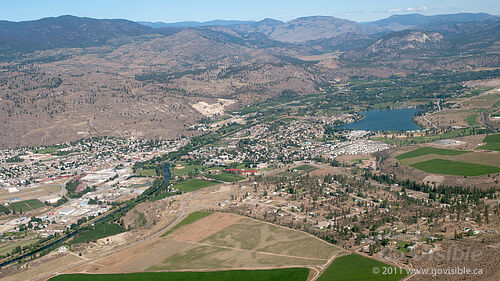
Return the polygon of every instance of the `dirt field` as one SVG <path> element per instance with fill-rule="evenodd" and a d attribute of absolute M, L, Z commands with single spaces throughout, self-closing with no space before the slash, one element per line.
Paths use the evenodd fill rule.
<path fill-rule="evenodd" d="M 241 216 L 231 214 L 215 213 L 197 221 L 193 223 L 182 227 L 176 230 L 172 233 L 166 237 L 171 240 L 176 240 L 192 242 L 197 242 L 209 237 L 230 226 L 242 219 Z"/>
<path fill-rule="evenodd" d="M 183 226 L 164 237 L 155 238 L 84 265 L 74 268 L 70 272 L 105 273 L 132 272 L 170 270 L 212 270 L 238 268 L 274 268 L 296 266 L 305 266 L 312 267 L 325 265 L 331 257 L 337 253 L 340 249 L 308 234 L 296 231 L 232 214 L 222 213 L 215 213 L 187 225 Z"/>
<path fill-rule="evenodd" d="M 58 257 L 53 260 L 53 256 L 60 255 L 57 253 L 53 253 L 42 259 L 49 259 L 51 262 L 46 262 L 38 266 L 34 266 L 27 270 L 17 274 L 2 278 L 2 281 L 34 280 L 42 275 L 47 274 L 60 269 L 64 267 L 78 262 L 83 261 L 83 259 L 75 255 L 69 253 Z"/>
<path fill-rule="evenodd" d="M 202 242 L 214 245 L 265 252 L 301 257 L 328 259 L 337 250 L 329 244 L 298 231 L 294 231 L 277 226 L 245 218 L 232 225 L 212 236 L 202 241 Z"/>
<path fill-rule="evenodd" d="M 183 242 L 190 241 L 193 245 L 166 259 L 159 264 L 151 267 L 150 270 L 203 269 L 208 270 L 234 268 L 271 268 L 289 266 L 315 266 L 325 264 L 339 249 L 329 244 L 307 234 L 254 220 L 233 215 L 215 213 L 192 224 L 183 227 L 165 238 Z M 207 236 L 201 227 L 213 220 L 222 221 L 234 220 L 240 218 L 211 236 Z M 192 241 L 193 235 L 184 236 L 183 234 L 201 232 L 198 238 L 207 237 L 198 242 Z"/>
<path fill-rule="evenodd" d="M 61 191 L 61 186 L 58 184 L 48 184 L 44 185 L 39 186 L 41 187 L 32 188 L 13 193 L 10 193 L 6 190 L 0 190 L 0 201 L 6 201 L 6 200 L 19 197 L 21 201 L 29 199 L 37 199 L 44 196 L 51 195 L 60 195 Z"/>

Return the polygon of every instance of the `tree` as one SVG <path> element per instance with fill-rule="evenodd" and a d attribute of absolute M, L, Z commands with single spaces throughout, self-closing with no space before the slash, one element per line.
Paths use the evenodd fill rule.
<path fill-rule="evenodd" d="M 489 209 L 488 205 L 485 205 L 484 213 L 486 224 L 489 224 Z"/>

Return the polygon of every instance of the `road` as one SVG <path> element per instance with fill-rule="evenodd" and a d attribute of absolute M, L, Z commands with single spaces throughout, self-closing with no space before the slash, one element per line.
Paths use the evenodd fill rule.
<path fill-rule="evenodd" d="M 430 124 L 430 125 L 436 129 L 439 129 L 437 125 L 436 125 L 428 119 L 427 118 L 424 114 L 423 116 L 422 116 L 424 120 Z"/>

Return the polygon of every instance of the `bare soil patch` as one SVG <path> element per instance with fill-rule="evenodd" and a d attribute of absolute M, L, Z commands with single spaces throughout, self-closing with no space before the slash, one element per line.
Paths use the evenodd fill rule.
<path fill-rule="evenodd" d="M 211 236 L 235 223 L 242 219 L 242 217 L 237 215 L 226 213 L 215 213 L 204 218 L 198 220 L 188 225 L 186 225 L 176 230 L 164 238 L 167 239 L 195 242 L 200 241 L 206 238 Z"/>

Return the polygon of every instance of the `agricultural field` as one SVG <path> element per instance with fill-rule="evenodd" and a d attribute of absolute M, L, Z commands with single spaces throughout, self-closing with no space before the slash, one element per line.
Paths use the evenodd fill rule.
<path fill-rule="evenodd" d="M 430 173 L 437 174 L 455 175 L 462 176 L 475 176 L 498 173 L 500 172 L 500 168 L 487 165 L 478 164 L 462 162 L 457 162 L 448 160 L 440 159 L 432 159 L 429 160 L 412 164 L 410 166 Z"/>
<path fill-rule="evenodd" d="M 500 172 L 500 154 L 489 152 L 446 149 L 431 147 L 422 147 L 412 151 L 400 154 L 393 157 L 403 164 L 433 174 L 463 176 L 477 176 L 490 174 L 494 174 Z M 496 138 L 491 138 L 494 142 Z"/>
<path fill-rule="evenodd" d="M 490 150 L 500 151 L 500 134 L 495 134 L 497 135 L 492 135 L 486 136 L 483 140 L 484 143 L 486 143 L 486 145 L 480 146 L 478 147 L 479 149 Z"/>
<path fill-rule="evenodd" d="M 268 266 L 312 266 L 324 264 L 338 249 L 318 239 L 304 233 L 241 217 L 239 220 L 219 231 L 209 236 L 202 236 L 196 237 L 191 234 L 197 226 L 201 227 L 203 220 L 179 229 L 165 238 L 188 242 L 198 241 L 193 245 L 165 259 L 161 263 L 150 268 L 152 270 L 195 269 L 226 268 L 234 267 L 238 268 Z M 215 214 L 205 219 L 213 219 L 219 214 Z"/>
<path fill-rule="evenodd" d="M 471 151 L 462 151 L 449 149 L 445 149 L 430 147 L 422 147 L 415 150 L 405 153 L 399 155 L 395 157 L 398 160 L 402 160 L 417 157 L 419 156 L 432 154 L 439 155 L 443 155 L 454 156 L 459 155 L 470 152 Z"/>
<path fill-rule="evenodd" d="M 393 274 L 384 274 L 384 268 L 389 268 L 393 267 L 373 259 L 368 258 L 357 254 L 350 254 L 352 255 L 343 256 L 336 259 L 333 262 L 317 280 L 322 281 L 350 280 L 354 281 L 357 280 L 386 281 L 399 280 L 403 278 L 407 275 L 405 270 L 394 272 L 390 272 Z M 378 274 L 373 273 L 378 270 L 379 270 Z"/>
<path fill-rule="evenodd" d="M 245 179 L 244 177 L 234 174 L 226 173 L 222 173 L 220 174 L 206 175 L 207 178 L 209 178 L 220 181 L 227 182 L 234 182 L 239 181 Z"/>
<path fill-rule="evenodd" d="M 242 281 L 272 281 L 276 280 L 303 281 L 307 280 L 309 273 L 309 269 L 303 268 L 286 268 L 284 269 L 258 270 L 234 270 L 226 271 L 204 272 L 147 272 L 139 273 L 117 274 L 67 274 L 54 277 L 48 280 L 55 281 L 75 281 L 82 280 L 111 281 L 115 280 L 124 281 L 133 281 L 137 280 L 150 281 L 161 281 L 163 280 L 174 281 L 231 281 L 235 280 Z"/>
<path fill-rule="evenodd" d="M 272 269 L 284 267 L 301 268 L 325 265 L 330 258 L 343 250 L 306 233 L 258 221 L 234 214 L 224 213 L 196 212 L 184 219 L 179 225 L 163 236 L 145 241 L 99 260 L 99 264 L 89 264 L 73 269 L 70 273 L 86 272 L 99 274 L 120 273 L 130 273 L 160 271 L 215 271 L 265 269 Z M 302 278 L 289 280 L 307 280 L 309 269 L 302 269 L 303 273 L 295 273 Z M 267 279 L 263 276 L 253 280 L 281 280 L 282 278 Z M 238 278 L 229 280 L 247 280 Z"/>
<path fill-rule="evenodd" d="M 167 235 L 171 233 L 175 230 L 185 225 L 191 224 L 192 223 L 213 213 L 211 212 L 209 212 L 197 211 L 190 214 L 180 222 L 168 231 L 161 235 L 162 237 Z"/>
<path fill-rule="evenodd" d="M 11 203 L 8 208 L 14 211 L 23 211 L 21 212 L 30 211 L 44 206 L 44 204 L 42 202 L 37 199 L 29 199 L 27 200 Z"/>
<path fill-rule="evenodd" d="M 190 179 L 183 181 L 173 186 L 173 188 L 176 188 L 184 192 L 189 192 L 194 191 L 200 189 L 218 184 L 218 182 L 213 181 L 209 181 L 201 179 Z"/>

